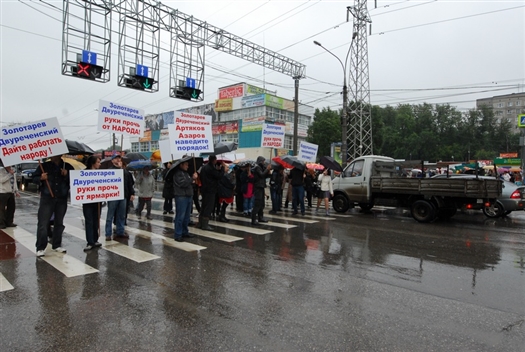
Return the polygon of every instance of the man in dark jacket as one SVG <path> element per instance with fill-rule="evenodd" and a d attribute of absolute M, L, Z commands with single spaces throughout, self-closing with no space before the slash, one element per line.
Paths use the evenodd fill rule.
<path fill-rule="evenodd" d="M 204 230 L 214 231 L 214 229 L 209 224 L 209 219 L 215 202 L 218 189 L 218 183 L 224 173 L 224 162 L 217 166 L 217 157 L 212 153 L 208 158 L 208 163 L 202 167 L 200 175 L 201 184 L 201 192 L 202 198 L 201 211 L 199 214 L 199 227 Z"/>
<path fill-rule="evenodd" d="M 52 240 L 52 249 L 63 254 L 67 250 L 61 247 L 62 235 L 65 228 L 63 224 L 63 220 L 67 210 L 67 201 L 70 184 L 69 173 L 73 168 L 70 164 L 66 163 L 61 159 L 61 155 L 51 156 L 50 160 L 44 163 L 37 169 L 33 175 L 33 182 L 40 186 L 40 202 L 38 212 L 37 239 L 36 243 L 37 257 L 44 256 L 48 241 L 48 229 L 51 217 L 54 213 L 54 224 Z"/>
<path fill-rule="evenodd" d="M 176 214 L 174 220 L 175 233 L 174 236 L 175 241 L 182 242 L 184 237 L 194 237 L 189 232 L 188 225 L 190 221 L 190 217 L 192 205 L 193 191 L 193 181 L 197 179 L 198 175 L 195 172 L 191 177 L 188 173 L 189 164 L 187 160 L 178 166 L 173 177 L 173 193 L 172 195 L 175 199 L 175 204 Z"/>
<path fill-rule="evenodd" d="M 251 217 L 251 224 L 255 226 L 259 225 L 259 223 L 265 223 L 269 222 L 264 218 L 263 210 L 265 205 L 265 194 L 266 180 L 270 175 L 271 165 L 269 164 L 265 168 L 265 159 L 263 156 L 259 156 L 256 161 L 257 165 L 252 170 L 254 177 L 254 205 Z"/>
<path fill-rule="evenodd" d="M 298 214 L 298 205 L 300 205 L 301 214 L 305 216 L 304 195 L 305 192 L 304 187 L 305 170 L 295 167 L 290 171 L 290 175 L 292 190 L 292 197 L 293 215 Z"/>
<path fill-rule="evenodd" d="M 284 170 L 282 166 L 278 166 L 278 168 L 273 171 L 270 180 L 270 191 L 272 203 L 272 209 L 269 214 L 275 214 L 281 210 L 282 198 L 282 187 L 284 179 Z"/>

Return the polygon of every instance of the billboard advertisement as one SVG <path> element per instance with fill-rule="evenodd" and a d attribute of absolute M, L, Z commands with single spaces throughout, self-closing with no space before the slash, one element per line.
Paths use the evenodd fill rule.
<path fill-rule="evenodd" d="M 244 96 L 244 84 L 240 84 L 238 85 L 232 86 L 219 89 L 218 95 L 219 99 L 219 100 L 223 99 L 239 97 Z"/>

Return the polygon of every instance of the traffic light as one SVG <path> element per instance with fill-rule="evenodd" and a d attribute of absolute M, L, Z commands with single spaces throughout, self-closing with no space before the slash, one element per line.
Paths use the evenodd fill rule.
<path fill-rule="evenodd" d="M 97 79 L 102 77 L 102 73 L 103 67 L 83 62 L 78 62 L 77 65 L 72 67 L 72 74 L 75 76 L 82 78 L 93 80 Z"/>
<path fill-rule="evenodd" d="M 188 100 L 198 100 L 200 96 L 202 90 L 190 87 L 178 87 L 175 92 L 176 92 L 175 97 L 179 99 Z"/>
<path fill-rule="evenodd" d="M 150 78 L 137 75 L 133 76 L 130 77 L 132 78 L 126 78 L 126 83 L 125 81 L 126 87 L 127 87 L 140 90 L 144 90 L 146 89 L 151 90 L 155 82 L 154 80 Z"/>

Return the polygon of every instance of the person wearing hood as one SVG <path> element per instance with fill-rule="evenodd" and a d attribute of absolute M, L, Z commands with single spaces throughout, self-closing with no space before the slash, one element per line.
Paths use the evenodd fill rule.
<path fill-rule="evenodd" d="M 257 165 L 253 168 L 252 172 L 254 176 L 254 204 L 251 217 L 251 224 L 255 226 L 259 225 L 261 223 L 265 223 L 269 222 L 264 218 L 263 212 L 265 204 L 265 196 L 266 178 L 270 177 L 271 164 L 268 164 L 265 168 L 265 160 L 266 160 L 263 156 L 259 156 L 256 161 Z"/>

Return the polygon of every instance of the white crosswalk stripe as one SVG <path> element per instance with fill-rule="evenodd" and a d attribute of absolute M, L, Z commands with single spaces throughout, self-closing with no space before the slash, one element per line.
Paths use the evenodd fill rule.
<path fill-rule="evenodd" d="M 163 244 L 169 246 L 189 252 L 198 251 L 206 249 L 206 247 L 198 245 L 188 242 L 177 242 L 172 238 L 170 238 L 147 231 L 135 228 L 126 227 L 126 232 L 131 233 L 140 237 L 147 238 L 156 238 L 162 240 Z"/>
<path fill-rule="evenodd" d="M 241 240 L 244 238 L 234 236 L 217 233 L 215 232 L 202 230 L 194 227 L 189 228 L 190 233 L 204 237 L 213 239 L 225 242 L 229 242 L 229 243 Z M 172 226 L 170 227 L 173 228 L 173 223 L 168 221 L 152 220 L 147 221 L 153 225 L 164 227 Z"/>
<path fill-rule="evenodd" d="M 284 224 L 271 221 L 267 222 L 269 223 L 263 224 L 264 225 L 287 229 L 289 229 L 297 227 L 297 225 Z M 251 219 L 249 218 L 238 216 L 237 216 L 230 214 L 229 213 L 228 218 L 236 221 L 247 222 L 251 223 Z"/>
<path fill-rule="evenodd" d="M 155 255 L 149 253 L 129 246 L 121 243 L 117 241 L 109 241 L 101 240 L 102 248 L 108 251 L 116 254 L 136 262 L 139 263 L 161 258 L 159 256 Z M 85 241 L 85 230 L 79 228 L 69 223 L 63 224 L 66 226 L 65 233 Z M 104 238 L 103 236 L 100 238 Z"/>
<path fill-rule="evenodd" d="M 229 223 L 223 223 L 215 221 L 210 221 L 210 225 L 217 227 L 221 227 L 240 231 L 258 235 L 263 235 L 274 232 L 271 230 L 251 227 L 238 225 Z M 162 215 L 162 211 L 153 211 L 152 209 L 152 214 L 155 214 Z M 191 228 L 190 231 L 191 233 L 194 228 Z"/>
<path fill-rule="evenodd" d="M 77 259 L 69 255 L 52 251 L 50 245 L 47 245 L 45 256 L 40 258 L 41 259 L 54 267 L 68 277 L 71 277 L 89 274 L 98 272 L 98 270 L 89 266 Z M 35 243 L 36 239 L 34 235 L 19 226 L 15 228 L 9 228 L 2 230 L 7 234 L 30 251 L 36 254 Z"/>
<path fill-rule="evenodd" d="M 0 275 L 0 292 L 2 292 L 14 289 L 14 288 L 4 276 L 1 272 Z"/>

